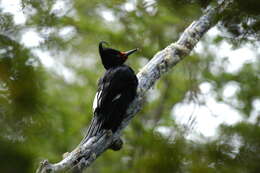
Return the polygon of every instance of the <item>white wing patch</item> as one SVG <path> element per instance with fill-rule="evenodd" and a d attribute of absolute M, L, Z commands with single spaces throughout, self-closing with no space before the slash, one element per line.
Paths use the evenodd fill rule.
<path fill-rule="evenodd" d="M 99 98 L 101 94 L 101 91 L 100 91 L 96 93 L 93 103 L 93 107 L 91 108 L 93 108 L 93 112 L 94 112 L 98 105 Z"/>
<path fill-rule="evenodd" d="M 114 97 L 116 98 L 113 98 L 112 102 L 120 98 L 121 96 L 121 94 L 118 94 Z"/>
<path fill-rule="evenodd" d="M 94 99 L 92 109 L 93 107 L 93 112 L 95 112 L 95 110 L 99 104 L 100 100 L 100 95 L 101 97 L 102 90 L 98 92 L 97 92 Z M 117 94 L 113 99 L 112 102 L 120 98 L 121 96 L 121 94 Z"/>

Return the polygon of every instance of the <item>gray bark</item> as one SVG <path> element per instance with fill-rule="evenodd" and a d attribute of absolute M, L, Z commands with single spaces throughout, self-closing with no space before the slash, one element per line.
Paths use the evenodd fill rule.
<path fill-rule="evenodd" d="M 120 138 L 122 130 L 128 125 L 130 121 L 136 114 L 142 108 L 145 94 L 163 74 L 167 72 L 171 69 L 193 50 L 194 47 L 197 43 L 208 30 L 218 22 L 219 17 L 223 11 L 231 4 L 232 4 L 233 0 L 225 0 L 215 8 L 212 8 L 206 11 L 205 14 L 196 21 L 193 22 L 183 33 L 177 42 L 171 44 L 164 49 L 155 54 L 153 58 L 143 67 L 137 75 L 139 82 L 138 89 L 138 93 L 134 101 L 132 102 L 127 111 L 127 118 L 124 119 L 119 129 L 113 134 L 109 131 L 103 133 L 98 136 L 93 137 L 86 141 L 82 141 L 80 145 L 70 153 L 68 153 L 64 159 L 57 163 L 53 164 L 50 163 L 46 160 L 42 161 L 37 171 L 38 173 L 57 172 L 68 170 L 72 169 L 76 167 L 78 170 L 82 170 L 87 167 L 91 165 L 100 155 L 108 149 L 111 148 L 116 150 L 122 148 L 122 142 Z"/>

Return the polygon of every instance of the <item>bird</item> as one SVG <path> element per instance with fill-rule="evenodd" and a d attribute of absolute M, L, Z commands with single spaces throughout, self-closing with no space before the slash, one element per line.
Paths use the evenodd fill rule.
<path fill-rule="evenodd" d="M 126 115 L 126 111 L 129 105 L 134 99 L 137 93 L 138 80 L 133 69 L 129 65 L 124 64 L 130 55 L 137 51 L 138 49 L 133 49 L 125 52 L 104 46 L 104 44 L 108 45 L 108 43 L 102 40 L 99 44 L 99 54 L 103 65 L 106 71 L 103 76 L 99 79 L 97 92 L 94 99 L 93 104 L 93 115 L 92 120 L 88 129 L 86 135 L 82 140 L 85 141 L 92 137 L 97 135 L 104 130 L 109 130 L 113 133 L 117 130 Z"/>

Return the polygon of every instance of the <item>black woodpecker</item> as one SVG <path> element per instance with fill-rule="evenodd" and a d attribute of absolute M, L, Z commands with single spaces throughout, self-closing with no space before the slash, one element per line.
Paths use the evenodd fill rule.
<path fill-rule="evenodd" d="M 132 102 L 136 95 L 136 91 L 138 83 L 137 78 L 132 68 L 124 64 L 128 57 L 138 49 L 134 49 L 126 52 L 122 52 L 111 48 L 103 47 L 106 42 L 102 41 L 99 44 L 99 52 L 103 65 L 106 70 L 103 76 L 99 80 L 97 93 L 94 100 L 93 105 L 93 111 L 94 115 L 91 123 L 88 129 L 86 136 L 83 141 L 85 141 L 91 137 L 95 136 L 103 130 L 110 130 L 114 133 L 118 128 L 126 114 L 126 111 L 130 103 Z"/>

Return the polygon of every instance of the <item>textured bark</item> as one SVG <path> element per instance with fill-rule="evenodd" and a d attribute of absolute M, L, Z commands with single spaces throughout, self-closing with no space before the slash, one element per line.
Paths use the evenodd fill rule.
<path fill-rule="evenodd" d="M 137 75 L 139 81 L 138 90 L 138 95 L 128 108 L 126 117 L 122 123 L 119 129 L 113 134 L 109 131 L 103 133 L 98 136 L 93 137 L 86 141 L 82 141 L 80 145 L 70 153 L 68 153 L 64 159 L 57 163 L 53 164 L 50 163 L 46 160 L 41 162 L 40 166 L 37 171 L 38 173 L 57 172 L 74 169 L 81 170 L 91 165 L 92 162 L 105 151 L 110 148 L 116 150 L 120 149 L 122 146 L 122 142 L 120 138 L 122 130 L 128 125 L 130 121 L 142 107 L 145 94 L 163 74 L 167 72 L 171 69 L 187 55 L 192 51 L 194 47 L 197 43 L 208 30 L 218 22 L 219 17 L 223 11 L 231 4 L 232 4 L 233 0 L 225 0 L 215 8 L 212 8 L 205 12 L 205 14 L 198 20 L 193 22 L 183 33 L 177 42 L 171 44 L 164 49 L 158 52 L 141 70 Z"/>

